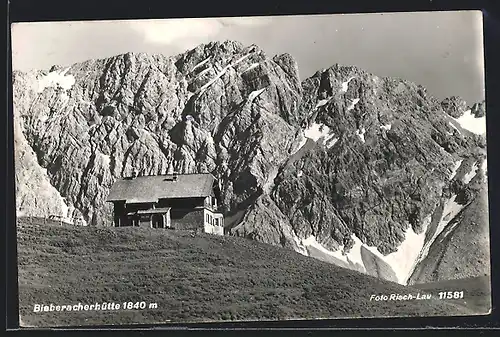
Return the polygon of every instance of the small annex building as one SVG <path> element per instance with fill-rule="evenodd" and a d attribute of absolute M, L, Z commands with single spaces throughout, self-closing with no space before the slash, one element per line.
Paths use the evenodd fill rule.
<path fill-rule="evenodd" d="M 221 192 L 217 179 L 210 173 L 198 174 L 174 174 L 167 175 L 127 177 L 116 181 L 111 188 L 107 200 L 114 205 L 114 227 L 133 226 L 160 228 L 167 228 L 181 230 L 194 230 L 213 234 L 224 235 L 224 217 L 219 211 Z"/>

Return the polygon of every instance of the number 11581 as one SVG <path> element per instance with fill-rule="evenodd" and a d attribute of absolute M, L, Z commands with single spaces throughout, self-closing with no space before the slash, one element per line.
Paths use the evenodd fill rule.
<path fill-rule="evenodd" d="M 438 293 L 439 299 L 463 299 L 464 297 L 464 291 L 459 291 L 451 292 L 453 291 L 450 291 L 446 292 L 440 292 Z"/>

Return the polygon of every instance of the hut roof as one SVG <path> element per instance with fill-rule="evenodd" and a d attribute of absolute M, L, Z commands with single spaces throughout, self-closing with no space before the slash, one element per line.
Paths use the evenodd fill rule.
<path fill-rule="evenodd" d="M 124 201 L 128 203 L 135 203 L 156 202 L 160 199 L 177 198 L 204 197 L 212 195 L 215 178 L 211 173 L 203 173 L 201 174 L 177 174 L 174 181 L 174 175 L 141 176 L 133 178 L 124 178 L 116 181 L 111 188 L 107 200 L 109 202 L 120 201 Z"/>

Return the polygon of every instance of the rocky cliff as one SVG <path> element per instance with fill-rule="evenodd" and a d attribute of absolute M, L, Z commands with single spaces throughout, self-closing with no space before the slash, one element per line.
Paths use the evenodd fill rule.
<path fill-rule="evenodd" d="M 130 53 L 110 58 L 28 73 L 14 73 L 14 107 L 16 123 L 16 153 L 17 209 L 27 215 L 45 215 L 51 212 L 71 218 L 81 214 L 89 225 L 110 225 L 111 207 L 104 201 L 114 180 L 138 170 L 145 175 L 163 174 L 175 170 L 183 173 L 211 172 L 222 181 L 223 206 L 229 233 L 281 246 L 349 268 L 402 283 L 425 281 L 429 274 L 451 278 L 464 273 L 440 272 L 451 268 L 442 263 L 431 272 L 422 267 L 437 249 L 445 255 L 439 238 L 486 192 L 486 150 L 484 101 L 469 107 L 458 96 L 439 102 L 418 85 L 400 79 L 380 78 L 356 68 L 334 65 L 301 82 L 297 65 L 290 55 L 267 56 L 257 45 L 245 46 L 233 41 L 208 43 L 175 57 Z M 487 218 L 474 219 L 475 223 L 486 223 L 478 233 L 484 242 Z M 488 273 L 486 264 L 481 264 L 474 273 Z M 47 204 L 45 214 L 39 214 L 38 204 Z M 484 202 L 478 209 L 488 212 Z M 457 237 L 457 246 L 465 239 Z"/>

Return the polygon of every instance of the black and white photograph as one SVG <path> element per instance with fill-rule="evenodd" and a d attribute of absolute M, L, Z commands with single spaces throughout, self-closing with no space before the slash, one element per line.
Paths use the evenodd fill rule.
<path fill-rule="evenodd" d="M 19 315 L 21 328 L 71 327 L 187 323 L 490 315 L 491 311 L 491 282 L 483 24 L 481 11 L 411 12 L 86 21 L 21 22 L 12 24 L 12 82 Z"/>

